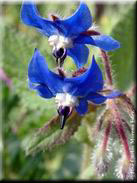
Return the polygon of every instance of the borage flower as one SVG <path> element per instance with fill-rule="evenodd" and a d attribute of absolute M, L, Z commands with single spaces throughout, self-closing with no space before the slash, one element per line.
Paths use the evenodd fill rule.
<path fill-rule="evenodd" d="M 46 19 L 40 16 L 40 15 L 34 3 L 28 2 L 30 3 L 23 3 L 21 10 L 21 19 L 24 24 L 35 27 L 40 32 L 49 38 L 48 40 L 50 45 L 53 46 L 53 54 L 56 58 L 57 64 L 59 60 L 60 67 L 64 62 L 65 57 L 68 55 L 73 58 L 74 61 L 78 68 L 82 67 L 87 61 L 88 59 L 89 51 L 86 45 L 84 44 L 88 44 L 96 46 L 100 48 L 105 51 L 110 51 L 120 47 L 120 46 L 119 42 L 115 40 L 111 37 L 106 35 L 101 35 L 100 33 L 93 30 L 89 30 L 89 29 L 92 25 L 92 17 L 88 8 L 86 4 L 82 2 L 79 7 L 73 15 L 65 19 L 61 19 L 55 16 L 56 15 L 51 15 L 52 20 Z"/>
<path fill-rule="evenodd" d="M 28 72 L 29 84 L 31 89 L 37 90 L 39 95 L 44 98 L 50 98 L 55 97 L 55 99 L 57 106 L 57 110 L 59 114 L 61 117 L 61 129 L 63 128 L 66 120 L 70 115 L 74 109 L 81 115 L 84 115 L 88 110 L 88 102 L 91 102 L 95 104 L 100 104 L 104 102 L 108 98 L 113 98 L 119 95 L 119 92 L 113 92 L 107 96 L 104 96 L 99 93 L 103 88 L 104 83 L 101 71 L 96 62 L 94 56 L 93 57 L 91 66 L 84 73 L 79 76 L 70 78 L 67 78 L 62 75 L 59 75 L 49 70 L 45 60 L 44 58 L 36 48 L 35 51 L 28 68 Z"/>

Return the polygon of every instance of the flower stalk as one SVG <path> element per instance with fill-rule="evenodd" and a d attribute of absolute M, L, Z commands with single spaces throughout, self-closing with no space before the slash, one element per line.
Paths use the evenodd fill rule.
<path fill-rule="evenodd" d="M 109 87 L 111 87 L 112 90 L 113 81 L 112 80 L 112 70 L 111 65 L 109 61 L 109 57 L 107 53 L 101 49 L 101 56 L 103 60 L 105 69 L 106 78 L 106 82 Z"/>
<path fill-rule="evenodd" d="M 104 137 L 103 141 L 102 148 L 103 153 L 105 153 L 107 148 L 109 138 L 112 126 L 112 121 L 109 121 L 104 133 Z"/>

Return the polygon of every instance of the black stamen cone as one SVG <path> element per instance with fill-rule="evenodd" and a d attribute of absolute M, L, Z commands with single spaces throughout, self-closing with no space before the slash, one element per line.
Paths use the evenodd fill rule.
<path fill-rule="evenodd" d="M 66 116 L 61 116 L 60 128 L 63 129 L 67 118 Z"/>
<path fill-rule="evenodd" d="M 67 55 L 67 50 L 64 48 L 60 48 L 59 50 L 55 49 L 56 50 L 53 50 L 52 54 L 53 54 L 55 58 L 56 56 L 56 62 L 57 66 L 62 67 L 64 63 L 64 61 Z"/>
<path fill-rule="evenodd" d="M 64 108 L 60 107 L 58 110 L 58 112 L 60 116 L 61 119 L 60 124 L 60 128 L 63 129 L 66 121 L 69 116 L 70 112 L 70 107 L 66 106 Z"/>

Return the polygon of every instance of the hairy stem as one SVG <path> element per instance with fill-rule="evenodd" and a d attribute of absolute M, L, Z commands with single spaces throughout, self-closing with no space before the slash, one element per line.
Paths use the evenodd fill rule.
<path fill-rule="evenodd" d="M 101 50 L 101 56 L 103 59 L 105 70 L 106 78 L 106 82 L 108 86 L 112 87 L 113 83 L 112 78 L 112 70 L 111 65 L 109 60 L 109 56 L 108 55 L 105 51 Z"/>
<path fill-rule="evenodd" d="M 105 130 L 103 142 L 102 147 L 103 153 L 105 153 L 107 148 L 109 136 L 111 131 L 112 126 L 112 122 L 110 121 L 108 121 L 108 125 L 106 129 Z"/>

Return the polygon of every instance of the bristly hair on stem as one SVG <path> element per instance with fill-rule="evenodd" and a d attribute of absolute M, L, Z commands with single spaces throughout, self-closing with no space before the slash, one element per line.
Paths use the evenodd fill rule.
<path fill-rule="evenodd" d="M 112 70 L 111 65 L 109 60 L 109 56 L 108 55 L 105 51 L 101 50 L 101 55 L 104 65 L 106 77 L 106 82 L 108 86 L 112 86 L 113 85 L 112 76 Z"/>

